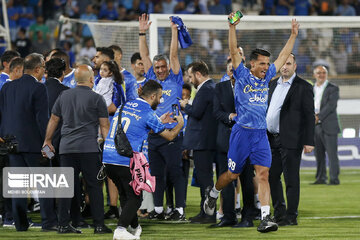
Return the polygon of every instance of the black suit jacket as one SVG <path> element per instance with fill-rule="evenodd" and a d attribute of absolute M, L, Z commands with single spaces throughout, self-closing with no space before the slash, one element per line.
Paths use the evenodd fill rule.
<path fill-rule="evenodd" d="M 187 104 L 184 110 L 187 115 L 188 113 L 188 120 L 186 128 L 186 133 L 184 137 L 183 143 L 184 149 L 203 150 L 216 150 L 216 121 L 213 115 L 213 101 L 215 85 L 214 81 L 210 79 L 206 82 L 204 84 L 197 93 L 193 101 L 192 105 Z"/>
<path fill-rule="evenodd" d="M 21 152 L 40 153 L 42 145 L 44 141 L 46 129 L 49 117 L 48 98 L 47 90 L 44 84 L 38 82 L 35 78 L 25 73 L 21 78 L 6 83 L 1 90 L 0 95 L 0 111 L 1 121 L 0 126 L 1 132 L 1 136 L 8 135 L 14 135 L 19 143 L 18 150 Z"/>
<path fill-rule="evenodd" d="M 337 110 L 337 104 L 339 97 L 339 88 L 335 85 L 329 82 L 325 89 L 324 90 L 321 101 L 320 106 L 319 119 L 321 122 L 321 126 L 324 132 L 331 135 L 337 134 L 341 131 L 340 130 L 338 122 L 337 113 L 336 108 Z"/>
<path fill-rule="evenodd" d="M 55 102 L 62 91 L 66 90 L 70 88 L 62 84 L 58 79 L 54 78 L 48 78 L 45 83 L 45 85 L 47 88 L 49 99 L 49 111 L 50 115 Z M 61 120 L 58 125 L 56 131 L 55 129 L 54 135 L 52 139 L 52 143 L 58 153 L 59 148 L 61 133 L 62 120 Z"/>
<path fill-rule="evenodd" d="M 296 76 L 284 100 L 280 113 L 280 140 L 283 147 L 293 149 L 301 148 L 305 145 L 314 146 L 314 130 L 315 126 L 314 105 L 314 97 L 312 85 L 300 77 Z M 277 79 L 270 82 L 269 87 L 269 97 L 268 104 L 270 104 L 273 93 L 277 85 Z"/>
<path fill-rule="evenodd" d="M 229 140 L 232 126 L 235 124 L 235 121 L 230 121 L 228 116 L 232 113 L 236 113 L 234 100 L 234 96 L 232 88 L 231 81 L 225 81 L 216 84 L 215 89 L 214 103 L 213 112 L 216 119 L 218 121 L 217 138 L 216 142 L 217 150 L 224 153 L 228 153 L 229 144 Z"/>

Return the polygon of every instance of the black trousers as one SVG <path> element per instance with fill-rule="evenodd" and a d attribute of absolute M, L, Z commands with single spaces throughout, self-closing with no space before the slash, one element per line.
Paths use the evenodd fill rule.
<path fill-rule="evenodd" d="M 152 176 L 155 176 L 156 180 L 156 189 L 154 193 L 154 205 L 157 207 L 162 207 L 163 203 L 164 195 L 166 187 L 166 180 L 170 181 L 174 187 L 175 193 L 175 204 L 177 208 L 181 207 L 185 208 L 185 194 L 184 173 L 182 167 L 182 138 L 177 137 L 172 141 L 168 141 L 164 139 L 159 135 L 151 134 L 148 139 L 149 145 L 149 158 L 150 172 Z"/>
<path fill-rule="evenodd" d="M 272 163 L 269 174 L 269 182 L 271 191 L 271 195 L 274 209 L 274 214 L 275 218 L 281 218 L 285 217 L 292 220 L 297 218 L 298 214 L 298 209 L 300 193 L 300 178 L 299 174 L 301 157 L 302 149 L 288 149 L 281 146 L 280 140 L 280 136 L 270 135 L 269 139 L 272 153 Z M 283 190 L 281 178 L 282 172 L 284 175 L 285 184 L 286 188 L 287 209 L 283 194 Z"/>
<path fill-rule="evenodd" d="M 132 228 L 136 228 L 138 226 L 138 222 L 137 211 L 141 204 L 142 199 L 141 195 L 136 195 L 133 190 L 129 183 L 132 179 L 129 167 L 106 164 L 105 170 L 108 177 L 113 181 L 117 188 L 120 194 L 124 197 L 120 203 L 121 205 L 122 211 L 118 221 L 118 226 L 122 226 L 122 227 L 126 228 L 130 225 Z"/>
<path fill-rule="evenodd" d="M 97 180 L 97 174 L 101 167 L 100 157 L 100 153 L 73 153 L 69 154 L 60 154 L 60 167 L 70 167 L 74 168 L 74 188 L 77 192 L 79 188 L 80 190 L 79 175 L 81 171 L 85 180 L 90 200 L 90 206 L 95 227 L 96 226 L 102 226 L 104 223 L 104 206 L 102 188 L 102 181 Z M 59 198 L 59 226 L 65 226 L 69 224 L 71 218 L 70 215 L 70 211 L 72 199 L 68 198 Z M 78 195 L 75 192 L 74 195 Z"/>
<path fill-rule="evenodd" d="M 3 168 L 9 166 L 9 159 L 8 155 L 0 155 L 0 215 L 2 215 L 4 221 L 6 219 L 11 220 L 13 219 L 12 214 L 12 202 L 11 198 L 4 198 L 3 195 L 3 181 L 2 183 L 3 177 Z"/>
<path fill-rule="evenodd" d="M 224 219 L 229 220 L 229 221 L 236 220 L 235 205 L 234 199 L 235 197 L 234 190 L 235 192 L 234 182 L 232 182 L 226 186 L 221 192 L 221 194 L 223 198 L 223 207 Z M 228 162 L 227 153 L 219 152 L 217 152 L 216 160 L 217 172 L 217 179 L 223 173 L 228 171 Z M 197 168 L 196 171 L 198 171 Z"/>
<path fill-rule="evenodd" d="M 207 150 L 193 150 L 194 165 L 195 165 L 197 177 L 197 181 L 200 186 L 200 193 L 201 197 L 200 208 L 200 213 L 205 215 L 203 208 L 203 204 L 205 200 L 205 190 L 208 186 L 212 186 L 214 185 L 213 178 L 213 164 L 215 161 L 216 156 L 216 152 L 215 151 Z"/>
<path fill-rule="evenodd" d="M 254 186 L 253 181 L 254 173 L 254 169 L 253 165 L 250 164 L 250 160 L 248 158 L 246 162 L 246 163 L 240 175 L 240 180 L 242 192 L 243 202 L 243 208 L 241 214 L 243 219 L 249 220 L 253 220 L 256 214 L 254 202 Z"/>
<path fill-rule="evenodd" d="M 27 198 L 12 198 L 12 209 L 13 217 L 15 221 L 15 227 L 17 231 L 26 231 L 29 226 L 27 216 Z M 9 163 L 10 167 L 41 167 L 40 162 L 41 157 L 42 157 L 40 153 L 19 153 L 17 154 L 9 154 Z M 48 198 L 39 198 L 40 204 L 40 210 L 42 221 L 42 228 L 48 228 L 57 225 L 57 219 L 56 214 L 54 208 L 54 199 Z"/>

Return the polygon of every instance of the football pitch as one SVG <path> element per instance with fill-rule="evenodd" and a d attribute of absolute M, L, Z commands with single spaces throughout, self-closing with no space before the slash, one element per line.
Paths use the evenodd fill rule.
<path fill-rule="evenodd" d="M 301 190 L 299 211 L 298 226 L 292 226 L 280 227 L 278 231 L 263 234 L 256 231 L 256 227 L 260 221 L 254 221 L 255 227 L 240 229 L 233 229 L 229 227 L 213 229 L 208 227 L 210 225 L 204 225 L 184 223 L 173 223 L 164 221 L 140 220 L 143 231 L 141 238 L 143 240 L 156 240 L 160 239 L 177 240 L 203 240 L 215 239 L 219 240 L 238 239 L 336 239 L 360 239 L 360 169 L 341 169 L 340 179 L 341 184 L 337 186 L 319 185 L 309 185 L 314 181 L 315 169 L 301 169 Z M 37 228 L 31 228 L 26 232 L 16 232 L 14 228 L 4 228 L 0 227 L 0 240 L 11 239 L 16 239 L 20 240 L 27 239 L 66 239 L 70 240 L 74 239 L 112 239 L 112 234 L 100 235 L 93 235 L 93 229 L 87 229 L 83 230 L 83 234 L 72 234 L 60 235 L 54 232 L 50 233 L 43 233 Z M 187 218 L 196 215 L 199 211 L 199 188 L 189 186 L 186 212 Z M 116 220 L 106 220 L 106 224 L 114 230 L 116 227 Z M 39 222 L 39 214 L 31 215 L 34 222 Z"/>

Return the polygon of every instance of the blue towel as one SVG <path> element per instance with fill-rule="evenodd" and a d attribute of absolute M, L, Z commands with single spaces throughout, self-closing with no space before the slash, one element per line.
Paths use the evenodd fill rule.
<path fill-rule="evenodd" d="M 187 48 L 192 45 L 193 42 L 192 41 L 189 33 L 181 18 L 176 16 L 172 16 L 171 18 L 173 23 L 177 25 L 178 31 L 178 40 L 180 43 L 181 48 Z"/>

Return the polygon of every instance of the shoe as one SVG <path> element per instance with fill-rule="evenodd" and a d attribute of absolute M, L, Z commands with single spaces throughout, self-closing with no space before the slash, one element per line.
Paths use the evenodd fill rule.
<path fill-rule="evenodd" d="M 125 228 L 121 227 L 117 227 L 114 232 L 113 239 L 114 240 L 133 240 L 138 239 L 137 237 L 127 231 Z"/>
<path fill-rule="evenodd" d="M 199 213 L 195 216 L 189 218 L 190 222 L 192 219 L 197 219 L 202 217 L 202 213 L 201 212 Z"/>
<path fill-rule="evenodd" d="M 208 186 L 205 191 L 205 194 L 206 198 L 204 202 L 203 208 L 205 213 L 210 216 L 212 216 L 214 213 L 216 205 L 216 202 L 217 198 L 214 198 L 210 196 L 210 192 L 212 188 L 211 186 Z"/>
<path fill-rule="evenodd" d="M 277 231 L 278 227 L 278 226 L 274 221 L 274 220 L 270 218 L 270 215 L 268 215 L 262 220 L 261 220 L 260 224 L 257 229 L 258 232 L 264 233 L 272 231 Z"/>
<path fill-rule="evenodd" d="M 298 225 L 296 217 L 295 219 L 291 219 L 291 220 L 287 218 L 285 218 L 281 220 L 278 222 L 277 221 L 278 226 L 285 226 Z"/>
<path fill-rule="evenodd" d="M 91 225 L 86 222 L 87 221 L 81 220 L 80 221 L 80 222 L 76 224 L 73 224 L 73 227 L 78 228 L 91 228 Z"/>
<path fill-rule="evenodd" d="M 326 180 L 317 180 L 314 182 L 310 184 L 312 185 L 316 185 L 323 184 L 327 184 Z"/>
<path fill-rule="evenodd" d="M 0 215 L 0 226 L 4 225 L 3 224 L 3 217 L 4 216 Z"/>
<path fill-rule="evenodd" d="M 220 214 L 218 210 L 216 213 L 216 218 L 217 220 L 221 220 L 224 216 L 225 215 L 221 213 Z"/>
<path fill-rule="evenodd" d="M 165 216 L 164 212 L 160 213 L 161 214 L 156 213 L 156 212 L 154 209 L 153 211 L 149 213 L 148 218 L 148 219 L 155 220 L 165 220 Z"/>
<path fill-rule="evenodd" d="M 44 228 L 43 227 L 41 231 L 44 232 L 49 232 L 58 231 L 58 227 L 55 225 L 53 226 Z"/>
<path fill-rule="evenodd" d="M 238 219 L 242 218 L 241 217 L 241 208 L 236 208 L 235 210 L 237 220 Z"/>
<path fill-rule="evenodd" d="M 174 209 L 170 207 L 167 207 L 167 208 L 164 214 L 165 214 L 165 219 L 168 220 L 173 213 L 174 211 Z"/>
<path fill-rule="evenodd" d="M 110 219 L 119 218 L 119 213 L 118 208 L 114 206 L 110 206 L 110 208 L 104 215 L 104 219 Z"/>
<path fill-rule="evenodd" d="M 180 212 L 179 211 L 175 209 L 176 210 L 172 211 L 171 215 L 169 216 L 168 220 L 173 221 L 183 221 L 187 220 L 185 218 L 185 214 L 180 214 Z"/>
<path fill-rule="evenodd" d="M 327 184 L 330 185 L 339 185 L 340 183 L 341 182 L 337 179 L 335 180 L 329 180 L 331 181 Z"/>
<path fill-rule="evenodd" d="M 253 220 L 261 220 L 261 210 L 257 208 L 255 208 L 254 212 L 254 216 Z"/>
<path fill-rule="evenodd" d="M 139 224 L 136 228 L 132 228 L 130 225 L 128 228 L 128 232 L 129 232 L 135 236 L 137 238 L 135 239 L 140 239 L 140 236 L 142 232 L 142 229 L 140 225 Z"/>
<path fill-rule="evenodd" d="M 254 225 L 252 220 L 242 219 L 244 220 L 240 220 L 242 221 L 232 226 L 234 228 L 240 228 L 249 227 L 253 227 Z"/>
<path fill-rule="evenodd" d="M 103 226 L 97 226 L 94 230 L 94 234 L 103 234 L 112 233 L 112 230 L 105 225 L 101 225 Z"/>
<path fill-rule="evenodd" d="M 228 220 L 223 218 L 220 222 L 209 226 L 211 227 L 209 228 L 214 228 L 225 227 L 232 226 L 236 224 L 237 224 L 237 220 Z"/>
<path fill-rule="evenodd" d="M 7 218 L 9 219 L 4 218 L 6 219 L 3 221 L 3 227 L 15 227 L 15 221 L 12 219 Z"/>
<path fill-rule="evenodd" d="M 216 218 L 214 216 L 204 215 L 202 216 L 201 216 L 197 218 L 192 218 L 192 221 L 191 219 L 190 223 L 195 224 L 211 224 L 209 223 L 215 224 L 216 222 Z"/>
<path fill-rule="evenodd" d="M 34 228 L 41 228 L 42 226 L 42 224 L 40 223 L 36 223 L 31 220 L 31 218 L 28 218 L 29 227 Z"/>
<path fill-rule="evenodd" d="M 40 203 L 35 201 L 31 204 L 29 204 L 28 208 L 28 212 L 39 212 L 40 210 Z"/>
<path fill-rule="evenodd" d="M 68 224 L 67 226 L 59 226 L 58 231 L 59 235 L 60 234 L 75 233 L 80 234 L 82 233 L 82 231 L 77 229 L 72 226 L 73 225 Z"/>

